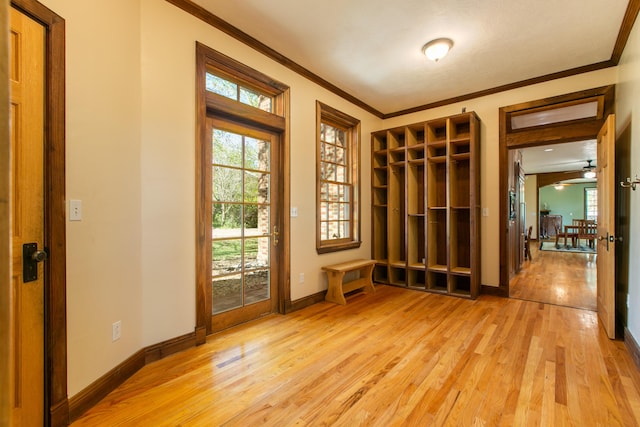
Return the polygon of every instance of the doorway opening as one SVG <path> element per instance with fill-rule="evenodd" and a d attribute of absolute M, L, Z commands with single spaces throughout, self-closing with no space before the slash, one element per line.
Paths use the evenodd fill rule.
<path fill-rule="evenodd" d="M 553 236 L 540 228 L 540 217 L 546 213 L 544 207 L 540 207 L 540 197 L 536 189 L 534 206 L 532 218 L 528 217 L 525 197 L 526 167 L 522 157 L 523 152 L 548 149 L 560 150 L 564 144 L 582 141 L 594 141 L 606 119 L 613 112 L 614 96 L 614 86 L 608 86 L 500 108 L 500 140 L 499 145 L 500 173 L 500 291 L 505 296 L 511 295 L 510 281 L 519 273 L 520 267 L 524 261 L 524 244 L 528 229 L 525 225 L 534 226 L 537 246 L 529 242 L 529 246 L 538 258 L 547 254 L 540 252 L 540 238 L 545 246 L 547 240 L 554 240 L 559 232 L 563 235 L 562 243 L 564 243 L 565 226 L 561 223 L 557 230 L 553 228 Z M 535 189 L 583 175 L 582 167 L 571 171 L 557 171 L 558 174 L 549 173 L 536 178 L 540 180 Z M 540 279 L 552 283 L 560 282 L 560 276 L 549 273 L 549 277 Z M 587 165 L 587 160 L 597 161 L 597 158 L 581 158 L 583 167 Z M 581 157 L 594 157 L 593 154 L 582 154 Z M 570 227 L 572 222 L 567 219 Z"/>
<path fill-rule="evenodd" d="M 591 172 L 595 170 L 597 154 L 597 140 L 575 142 L 523 148 L 509 156 L 522 162 L 520 170 L 524 172 L 523 185 L 520 185 L 518 226 L 519 236 L 526 248 L 520 261 L 516 266 L 509 283 L 509 297 L 596 311 L 596 280 L 597 276 L 595 235 L 597 220 L 597 183 Z"/>

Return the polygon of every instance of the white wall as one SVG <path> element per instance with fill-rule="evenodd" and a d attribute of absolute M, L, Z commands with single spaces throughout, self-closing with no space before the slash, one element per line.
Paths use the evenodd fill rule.
<path fill-rule="evenodd" d="M 45 0 L 44 4 L 66 20 L 66 199 L 80 199 L 84 205 L 82 222 L 67 222 L 68 391 L 72 396 L 141 348 L 143 343 L 141 240 L 141 112 L 140 17 L 138 1 L 126 0 L 93 1 Z M 112 344 L 111 336 L 112 322 L 122 321 L 122 338 Z"/>
<path fill-rule="evenodd" d="M 619 65 L 619 79 L 616 96 L 617 104 L 617 135 L 626 129 L 631 128 L 631 171 L 632 177 L 636 174 L 640 175 L 640 24 L 636 21 Z M 629 307 L 627 323 L 627 327 L 637 342 L 640 340 L 640 265 L 638 261 L 640 257 L 640 195 L 638 191 L 630 193 L 630 222 L 629 226 L 630 232 L 629 247 Z"/>
<path fill-rule="evenodd" d="M 505 106 L 607 85 L 616 83 L 617 75 L 616 67 L 578 75 L 470 100 L 408 115 L 385 120 L 383 128 L 388 128 L 454 114 L 460 113 L 463 107 L 468 111 L 476 111 L 481 121 L 481 202 L 483 208 L 488 208 L 489 215 L 482 218 L 481 225 L 482 285 L 499 286 L 499 155 L 499 108 Z"/>

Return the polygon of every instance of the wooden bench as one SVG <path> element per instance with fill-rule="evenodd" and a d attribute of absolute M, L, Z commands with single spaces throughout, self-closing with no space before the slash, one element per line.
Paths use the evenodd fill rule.
<path fill-rule="evenodd" d="M 322 270 L 326 271 L 328 278 L 328 288 L 325 301 L 333 302 L 339 304 L 346 305 L 346 300 L 343 294 L 357 289 L 364 288 L 365 292 L 376 292 L 372 280 L 372 276 L 373 268 L 377 261 L 362 259 L 350 261 L 322 267 Z M 345 273 L 359 271 L 360 278 L 344 283 L 343 282 Z"/>

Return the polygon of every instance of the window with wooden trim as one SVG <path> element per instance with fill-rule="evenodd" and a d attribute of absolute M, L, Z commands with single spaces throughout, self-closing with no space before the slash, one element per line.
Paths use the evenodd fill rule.
<path fill-rule="evenodd" d="M 360 247 L 360 121 L 318 101 L 316 108 L 317 135 L 316 164 L 317 173 L 316 184 L 317 217 L 316 234 L 316 247 L 318 254 Z"/>
<path fill-rule="evenodd" d="M 219 70 L 208 69 L 206 73 L 206 90 L 239 102 L 243 104 L 251 106 L 267 112 L 273 112 L 274 97 L 258 88 L 252 87 L 236 78 L 227 75 Z"/>

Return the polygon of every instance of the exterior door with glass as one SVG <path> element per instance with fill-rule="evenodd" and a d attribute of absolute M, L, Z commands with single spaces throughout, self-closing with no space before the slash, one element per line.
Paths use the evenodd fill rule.
<path fill-rule="evenodd" d="M 279 237 L 279 228 L 276 209 L 278 198 L 278 159 L 279 135 L 257 128 L 225 120 L 209 118 L 207 134 L 211 139 L 209 146 L 211 163 L 210 176 L 211 214 L 210 252 L 211 291 L 209 295 L 212 331 L 217 331 L 277 311 L 277 269 Z"/>

